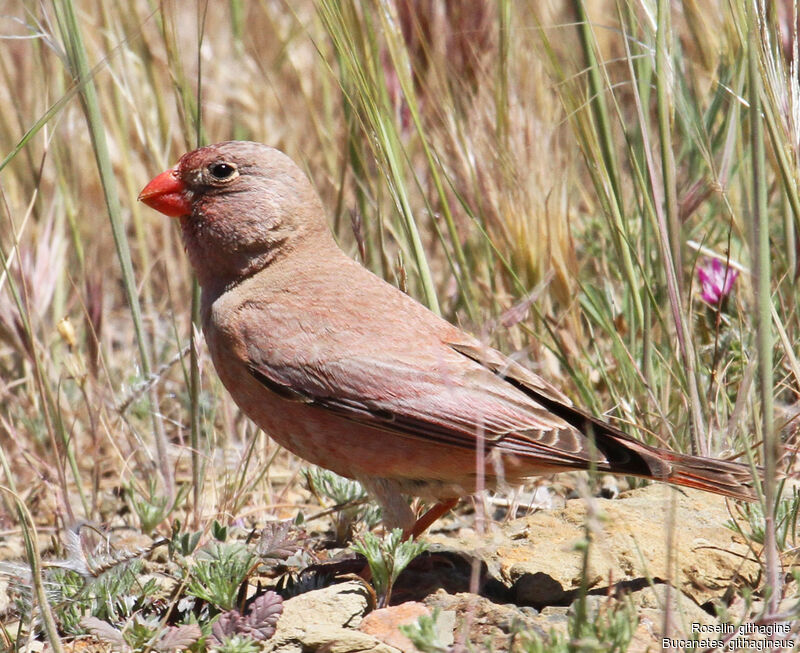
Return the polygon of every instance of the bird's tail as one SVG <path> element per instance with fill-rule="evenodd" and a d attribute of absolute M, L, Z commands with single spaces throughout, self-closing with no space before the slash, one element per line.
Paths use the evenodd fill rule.
<path fill-rule="evenodd" d="M 742 463 L 679 453 L 651 446 L 634 439 L 617 428 L 574 407 L 548 401 L 547 408 L 589 436 L 606 460 L 596 466 L 598 470 L 653 479 L 681 486 L 694 488 L 752 502 L 758 498 L 754 486 L 754 473 L 750 466 Z M 764 471 L 757 467 L 755 473 L 756 480 Z"/>
<path fill-rule="evenodd" d="M 668 475 L 664 480 L 672 484 L 694 488 L 738 499 L 752 501 L 757 499 L 757 495 L 753 485 L 754 473 L 750 467 L 744 464 L 724 460 L 707 458 L 662 451 L 658 452 L 665 458 L 671 468 Z"/>
<path fill-rule="evenodd" d="M 679 453 L 644 444 L 614 427 L 573 407 L 557 406 L 552 401 L 548 407 L 591 438 L 607 460 L 596 467 L 600 470 L 658 480 L 681 486 L 694 488 L 752 502 L 758 498 L 754 487 L 754 473 L 750 466 L 742 463 Z M 756 479 L 764 472 L 756 467 L 755 474 Z"/>

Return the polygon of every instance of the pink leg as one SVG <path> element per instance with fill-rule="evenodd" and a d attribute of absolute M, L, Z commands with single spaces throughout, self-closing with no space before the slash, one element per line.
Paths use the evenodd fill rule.
<path fill-rule="evenodd" d="M 459 500 L 458 498 L 442 501 L 436 504 L 424 513 L 414 524 L 410 529 L 404 530 L 403 537 L 404 541 L 411 538 L 416 539 L 423 533 L 437 520 L 450 510 L 456 506 Z"/>

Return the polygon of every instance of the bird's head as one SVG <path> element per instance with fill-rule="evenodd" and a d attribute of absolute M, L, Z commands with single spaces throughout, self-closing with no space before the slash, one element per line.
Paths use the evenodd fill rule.
<path fill-rule="evenodd" d="M 326 245 L 332 241 L 318 196 L 306 176 L 292 160 L 280 151 L 258 143 L 243 141 L 230 141 L 196 149 L 182 156 L 176 166 L 152 179 L 140 193 L 139 200 L 168 216 L 179 218 L 188 255 L 202 287 L 227 286 L 249 276 L 296 249 L 307 238 Z"/>

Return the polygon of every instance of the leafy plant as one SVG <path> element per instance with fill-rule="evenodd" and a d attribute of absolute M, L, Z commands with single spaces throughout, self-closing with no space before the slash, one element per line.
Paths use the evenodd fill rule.
<path fill-rule="evenodd" d="M 567 636 L 552 629 L 546 638 L 533 633 L 521 633 L 522 650 L 528 653 L 574 653 L 578 651 L 585 653 L 623 653 L 627 651 L 638 621 L 638 617 L 632 604 L 628 601 L 614 601 L 597 607 L 593 614 L 587 614 L 586 605 L 579 609 L 571 609 L 568 617 Z M 575 603 L 587 601 L 585 596 L 578 599 Z"/>
<path fill-rule="evenodd" d="M 230 543 L 214 542 L 200 549 L 190 570 L 190 578 L 187 588 L 188 593 L 201 599 L 222 610 L 231 610 L 235 607 L 240 587 L 250 572 L 256 560 L 255 555 L 243 544 L 234 542 Z"/>
<path fill-rule="evenodd" d="M 398 577 L 411 561 L 427 549 L 427 543 L 417 540 L 403 540 L 403 529 L 394 529 L 382 538 L 372 533 L 366 533 L 352 545 L 353 550 L 364 555 L 367 560 L 372 577 L 372 582 L 378 595 L 380 607 L 386 606 L 390 599 L 393 586 Z"/>
<path fill-rule="evenodd" d="M 165 626 L 157 619 L 147 619 L 138 614 L 122 628 L 117 628 L 106 622 L 95 617 L 87 617 L 81 620 L 81 626 L 97 638 L 112 645 L 118 650 L 130 651 L 134 653 L 144 652 L 153 650 L 162 651 L 184 650 L 192 645 L 203 635 L 199 626 L 195 624 L 188 624 L 177 626 Z"/>
<path fill-rule="evenodd" d="M 248 637 L 240 635 L 234 635 L 229 637 L 224 637 L 220 643 L 214 646 L 212 650 L 216 653 L 257 653 L 262 650 L 258 642 Z"/>
<path fill-rule="evenodd" d="M 268 591 L 253 600 L 244 615 L 237 610 L 230 610 L 221 614 L 213 625 L 210 643 L 215 644 L 222 650 L 246 650 L 248 639 L 251 646 L 254 641 L 262 641 L 271 638 L 275 632 L 277 622 L 283 610 L 283 599 L 273 591 Z"/>
<path fill-rule="evenodd" d="M 256 554 L 263 559 L 285 559 L 296 553 L 302 546 L 301 538 L 305 536 L 301 533 L 293 532 L 294 524 L 289 520 L 280 522 L 270 522 L 261 531 L 256 547 Z"/>
<path fill-rule="evenodd" d="M 171 555 L 175 553 L 185 557 L 191 555 L 196 548 L 202 536 L 202 531 L 188 532 L 181 532 L 181 520 L 174 520 L 172 528 L 172 536 L 168 543 L 169 550 Z"/>
<path fill-rule="evenodd" d="M 228 535 L 228 530 L 227 526 L 224 526 L 215 519 L 212 524 L 212 535 L 214 539 L 220 542 L 226 542 Z"/>
<path fill-rule="evenodd" d="M 792 496 L 783 498 L 778 501 L 775 510 L 775 533 L 776 543 L 779 551 L 784 551 L 789 547 L 796 547 L 798 518 L 800 514 L 800 492 L 793 487 Z M 730 520 L 725 523 L 726 527 L 740 534 L 748 540 L 763 546 L 765 539 L 765 520 L 763 506 L 759 503 L 751 503 L 743 506 L 741 512 L 748 528 L 746 533 L 738 520 Z"/>
<path fill-rule="evenodd" d="M 97 577 L 84 576 L 74 571 L 55 567 L 46 571 L 45 580 L 49 600 L 54 607 L 54 613 L 61 629 L 69 634 L 79 634 L 83 631 L 79 623 L 86 614 L 102 620 L 121 622 L 130 618 L 145 606 L 152 603 L 155 597 L 159 596 L 161 589 L 155 579 L 150 578 L 142 582 L 142 563 L 138 559 L 108 570 Z M 30 604 L 28 598 L 22 599 L 23 593 L 18 602 L 22 613 L 27 614 Z"/>
<path fill-rule="evenodd" d="M 147 487 L 145 492 L 138 490 L 134 481 L 130 481 L 126 487 L 125 495 L 132 512 L 137 515 L 142 532 L 148 535 L 152 533 L 159 524 L 166 519 L 176 506 L 183 503 L 189 491 L 189 485 L 182 485 L 172 501 L 162 490 L 156 477 L 150 476 L 147 481 Z"/>

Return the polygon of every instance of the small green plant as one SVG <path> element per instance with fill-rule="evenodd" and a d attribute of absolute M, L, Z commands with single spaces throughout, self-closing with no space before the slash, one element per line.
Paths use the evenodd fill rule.
<path fill-rule="evenodd" d="M 169 541 L 168 545 L 170 556 L 172 556 L 176 553 L 184 557 L 189 556 L 196 548 L 202 536 L 202 531 L 191 532 L 181 532 L 181 521 L 176 519 L 173 523 L 172 530 L 172 536 Z"/>
<path fill-rule="evenodd" d="M 268 591 L 253 600 L 244 615 L 237 610 L 230 610 L 221 614 L 213 625 L 209 643 L 215 646 L 215 650 L 220 651 L 243 653 L 260 650 L 255 642 L 270 639 L 275 633 L 277 622 L 283 610 L 283 601 L 280 595 L 272 591 Z"/>
<path fill-rule="evenodd" d="M 146 494 L 139 491 L 132 480 L 126 487 L 126 497 L 132 512 L 137 515 L 141 529 L 144 534 L 150 535 L 161 522 L 169 516 L 175 506 L 182 505 L 189 491 L 189 485 L 182 485 L 172 503 L 164 494 L 156 477 L 151 475 L 148 479 Z"/>
<path fill-rule="evenodd" d="M 790 546 L 795 547 L 797 540 L 797 527 L 800 514 L 800 493 L 794 488 L 792 496 L 780 499 L 775 510 L 775 539 L 779 551 L 784 551 Z M 738 533 L 751 542 L 763 545 L 765 538 L 765 523 L 763 507 L 761 503 L 749 503 L 742 508 L 742 512 L 747 528 L 747 533 L 738 520 L 730 520 L 725 523 L 726 527 Z"/>
<path fill-rule="evenodd" d="M 552 630 L 546 638 L 530 632 L 521 633 L 522 650 L 526 653 L 573 653 L 577 652 L 620 653 L 627 651 L 637 624 L 638 618 L 634 606 L 628 601 L 593 603 L 594 611 L 587 604 L 587 597 L 583 596 L 576 601 L 569 613 L 567 630 L 568 635 Z"/>
<path fill-rule="evenodd" d="M 80 622 L 84 615 L 90 615 L 102 620 L 121 622 L 129 618 L 160 593 L 158 583 L 152 578 L 142 582 L 142 563 L 137 559 L 106 571 L 96 578 L 83 576 L 75 571 L 59 568 L 52 568 L 46 572 L 46 584 L 50 601 L 54 608 L 54 612 L 61 629 L 66 633 L 79 634 L 83 632 Z M 22 604 L 28 602 L 24 600 L 17 604 L 23 614 L 27 613 Z"/>
<path fill-rule="evenodd" d="M 220 643 L 211 649 L 216 653 L 258 653 L 261 649 L 259 643 L 247 637 L 240 635 L 235 635 L 224 639 Z"/>
<path fill-rule="evenodd" d="M 228 530 L 227 526 L 224 526 L 215 519 L 212 524 L 212 535 L 214 539 L 220 542 L 226 542 L 228 535 Z"/>
<path fill-rule="evenodd" d="M 190 572 L 190 578 L 187 588 L 188 593 L 201 599 L 222 610 L 230 610 L 234 609 L 241 584 L 245 581 L 256 561 L 256 556 L 240 543 L 228 543 L 214 542 L 200 549 Z"/>
<path fill-rule="evenodd" d="M 379 607 L 383 607 L 388 604 L 395 581 L 411 561 L 427 549 L 427 544 L 421 541 L 413 540 L 404 540 L 402 529 L 395 529 L 381 538 L 372 533 L 367 533 L 352 545 L 353 550 L 365 556 L 367 560 L 372 576 L 372 581 L 379 599 Z"/>
<path fill-rule="evenodd" d="M 103 541 L 103 554 L 87 551 L 79 529 L 68 529 L 65 546 L 70 558 L 50 562 L 43 571 L 45 592 L 60 634 L 71 636 L 84 636 L 88 633 L 120 651 L 176 650 L 191 647 L 203 636 L 219 651 L 255 651 L 254 642 L 271 638 L 283 608 L 281 596 L 270 590 L 246 602 L 243 590 L 249 575 L 256 566 L 293 555 L 301 548 L 301 538 L 290 522 L 276 522 L 264 528 L 257 543 L 233 542 L 226 528 L 217 523 L 211 528 L 216 538 L 195 552 L 201 532 L 182 533 L 180 521 L 174 520 L 172 538 L 159 540 L 147 548 L 106 552 L 109 543 Z M 9 592 L 18 613 L 28 622 L 33 622 L 36 612 L 30 583 L 31 571 L 25 564 L 0 564 L 0 574 L 9 579 Z M 170 547 L 170 561 L 159 574 L 150 573 L 140 557 L 165 544 Z"/>
<path fill-rule="evenodd" d="M 441 611 L 437 606 L 430 615 L 421 615 L 416 623 L 399 626 L 399 630 L 412 642 L 416 648 L 423 653 L 447 653 L 450 649 L 449 644 L 441 641 L 441 636 L 437 628 L 437 621 Z"/>
<path fill-rule="evenodd" d="M 310 468 L 306 473 L 310 489 L 318 498 L 323 497 L 333 501 L 335 539 L 337 543 L 347 542 L 352 536 L 355 524 L 362 521 L 366 524 L 367 528 L 371 528 L 377 524 L 380 518 L 380 510 L 375 504 L 370 504 L 368 495 L 362 484 L 357 481 L 342 477 L 328 470 L 320 468 Z"/>

